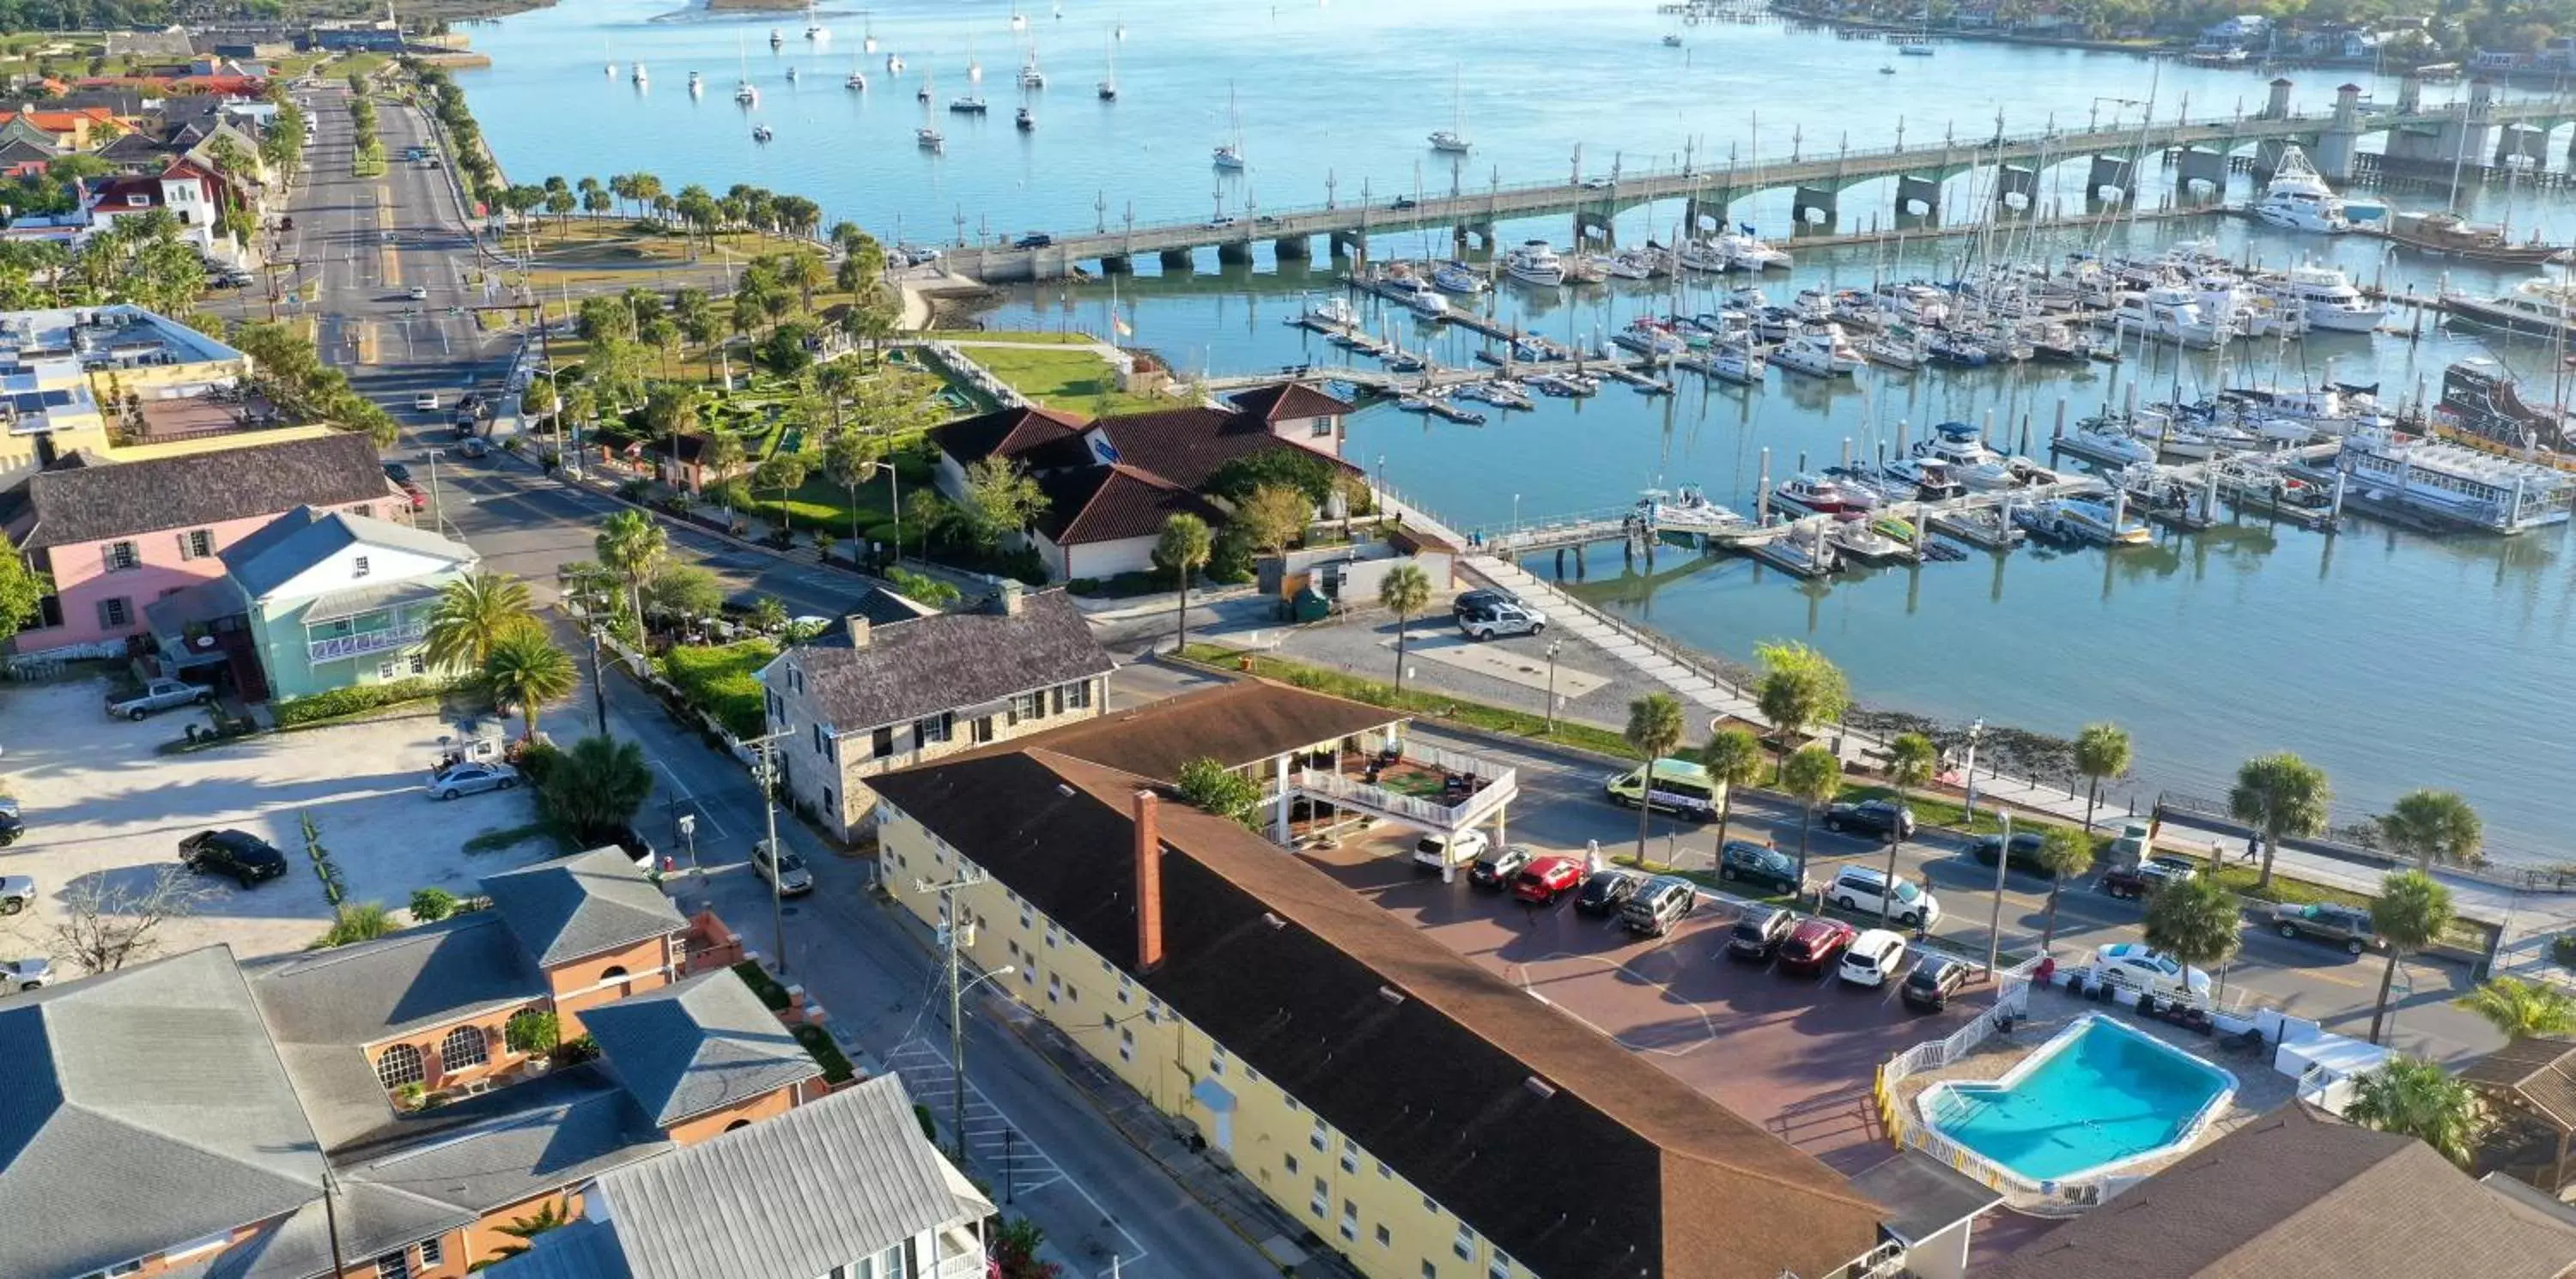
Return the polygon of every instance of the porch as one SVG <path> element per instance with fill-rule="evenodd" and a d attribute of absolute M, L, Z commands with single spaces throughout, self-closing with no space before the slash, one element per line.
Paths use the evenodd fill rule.
<path fill-rule="evenodd" d="M 1507 808 L 1517 794 L 1517 770 L 1493 760 L 1408 740 L 1397 726 L 1365 732 L 1331 746 L 1280 756 L 1264 797 L 1275 808 L 1274 839 L 1284 845 L 1292 841 L 1292 808 L 1299 799 L 1449 837 L 1492 823 L 1495 843 L 1502 843 L 1507 833 Z"/>

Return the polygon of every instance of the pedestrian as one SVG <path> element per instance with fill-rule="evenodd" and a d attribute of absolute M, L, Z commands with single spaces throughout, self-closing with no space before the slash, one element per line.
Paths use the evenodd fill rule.
<path fill-rule="evenodd" d="M 1603 861 L 1600 847 L 1597 839 L 1587 840 L 1586 861 L 1586 875 L 1596 874 L 1603 869 Z"/>
<path fill-rule="evenodd" d="M 2249 864 L 2258 862 L 2260 857 L 2260 835 L 2249 835 L 2246 848 L 2245 859 Z"/>

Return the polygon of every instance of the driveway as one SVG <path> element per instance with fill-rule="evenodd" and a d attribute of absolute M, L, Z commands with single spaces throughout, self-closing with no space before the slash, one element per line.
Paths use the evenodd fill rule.
<path fill-rule="evenodd" d="M 241 957 L 301 949 L 324 930 L 332 912 L 307 855 L 302 819 L 309 815 L 344 884 L 344 900 L 404 908 L 415 889 L 435 886 L 465 896 L 482 875 L 524 864 L 552 850 L 545 840 L 528 840 L 499 851 L 468 855 L 462 846 L 477 834 L 533 824 L 534 809 L 526 789 L 435 802 L 422 787 L 442 735 L 456 735 L 459 726 L 425 715 L 263 735 L 186 754 L 160 755 L 155 748 L 181 737 L 200 712 L 175 711 L 138 723 L 106 719 L 100 710 L 108 685 L 92 680 L 10 686 L 0 692 L 0 773 L 22 804 L 28 837 L 0 854 L 0 873 L 34 876 L 41 894 L 35 908 L 0 925 L 0 954 L 46 953 L 65 890 L 99 879 L 139 887 L 176 858 L 178 840 L 203 829 L 239 828 L 265 839 L 287 855 L 288 874 L 246 890 L 210 877 L 195 915 L 164 924 L 155 954 L 168 955 L 222 941 Z"/>

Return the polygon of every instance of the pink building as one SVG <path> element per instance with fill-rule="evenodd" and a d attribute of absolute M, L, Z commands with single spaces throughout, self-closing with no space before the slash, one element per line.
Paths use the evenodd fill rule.
<path fill-rule="evenodd" d="M 33 654 L 119 640 L 146 631 L 144 607 L 163 596 L 225 575 L 219 552 L 290 510 L 306 505 L 409 524 L 411 504 L 386 478 L 369 438 L 347 433 L 170 458 L 109 465 L 84 454 L 27 480 L 6 530 L 33 570 L 49 576 L 55 591 L 41 601 L 39 617 L 15 638 L 16 651 Z"/>

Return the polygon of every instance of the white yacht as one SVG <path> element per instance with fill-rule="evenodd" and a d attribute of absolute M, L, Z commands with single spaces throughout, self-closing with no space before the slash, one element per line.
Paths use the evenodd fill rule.
<path fill-rule="evenodd" d="M 1904 326 L 1890 326 L 1865 338 L 1860 344 L 1860 352 L 1869 361 L 1901 370 L 1912 371 L 1920 368 L 1928 358 L 1928 350 L 1924 341 Z"/>
<path fill-rule="evenodd" d="M 1659 489 L 1644 489 L 1635 508 L 1652 529 L 1702 532 L 1741 528 L 1750 522 L 1746 517 L 1724 506 L 1710 501 L 1698 485 L 1684 484 L 1674 493 Z"/>
<path fill-rule="evenodd" d="M 1683 241 L 1673 252 L 1674 259 L 1678 266 L 1689 270 L 1716 273 L 1731 270 L 1731 262 L 1725 250 L 1712 240 L 1695 237 Z"/>
<path fill-rule="evenodd" d="M 1734 269 L 1758 271 L 1790 268 L 1794 261 L 1792 254 L 1769 245 L 1749 232 L 1723 232 L 1715 238 L 1715 245 Z"/>
<path fill-rule="evenodd" d="M 2576 498 L 2576 478 L 2556 469 L 2443 442 L 2402 435 L 2375 427 L 2346 437 L 2341 457 L 2342 467 L 2365 495 L 2449 522 L 2504 535 L 2569 521 L 2571 498 Z"/>
<path fill-rule="evenodd" d="M 1915 443 L 1910 451 L 1915 459 L 1941 464 L 1948 479 L 1972 488 L 1989 490 L 2014 487 L 2019 481 L 2007 458 L 1984 443 L 1980 429 L 1970 423 L 1953 421 L 1937 424 L 1931 437 Z"/>
<path fill-rule="evenodd" d="M 2106 418 L 2087 420 L 2069 432 L 2067 439 L 2087 452 L 2120 465 L 2156 462 L 2155 446 L 2133 435 L 2124 422 Z"/>
<path fill-rule="evenodd" d="M 1964 496 L 1967 490 L 1945 463 L 1928 457 L 1916 456 L 1893 460 L 1881 469 L 1881 475 L 1901 490 L 1910 488 L 1914 500 L 1939 501 Z"/>
<path fill-rule="evenodd" d="M 1545 287 L 1561 285 L 1565 279 L 1564 267 L 1558 255 L 1547 241 L 1533 239 L 1508 251 L 1503 258 L 1502 267 L 1505 273 L 1524 283 Z"/>
<path fill-rule="evenodd" d="M 1307 310 L 1306 318 L 1318 323 L 1336 327 L 1351 327 L 1360 323 L 1360 318 L 1355 308 L 1346 298 L 1337 295 L 1327 297 Z"/>
<path fill-rule="evenodd" d="M 2026 515 L 2033 524 L 2059 536 L 2108 545 L 2138 545 L 2152 541 L 2152 533 L 2146 524 L 2128 514 L 2123 503 L 2073 497 L 2061 497 L 2042 502 L 2016 516 Z"/>
<path fill-rule="evenodd" d="M 1766 356 L 1749 339 L 1738 338 L 1718 343 L 1706 357 L 1705 369 L 1710 376 L 1738 385 L 1755 385 L 1763 382 L 1768 362 Z"/>
<path fill-rule="evenodd" d="M 2387 315 L 2386 305 L 2365 298 L 2342 269 L 2322 264 L 2302 264 L 2282 273 L 2257 278 L 2257 286 L 2276 298 L 2302 306 L 2309 327 L 2336 332 L 2369 332 L 2375 330 Z"/>
<path fill-rule="evenodd" d="M 1027 89 L 1042 89 L 1047 85 L 1046 77 L 1039 66 L 1036 55 L 1032 49 L 1019 74 L 1018 82 L 1021 87 Z"/>
<path fill-rule="evenodd" d="M 2113 325 L 2124 335 L 2133 332 L 2192 348 L 2216 348 L 2232 336 L 2226 327 L 2204 318 L 2200 305 L 2201 295 L 2188 288 L 2172 285 L 2159 285 L 2144 290 L 2121 293 L 2111 315 Z"/>
<path fill-rule="evenodd" d="M 1658 250 L 1636 249 L 1622 249 L 1603 258 L 1603 265 L 1607 274 L 1615 278 L 1640 281 L 1652 279 L 1665 272 L 1664 255 Z"/>
<path fill-rule="evenodd" d="M 2335 235 L 2352 229 L 2344 204 L 2296 145 L 2284 149 L 2279 168 L 2265 189 L 2264 196 L 2249 207 L 2253 215 L 2265 223 L 2282 228 Z"/>
<path fill-rule="evenodd" d="M 1424 286 L 1415 290 L 1403 299 L 1405 305 L 1423 318 L 1433 320 L 1445 319 L 1449 310 L 1446 299 L 1439 292 Z"/>
<path fill-rule="evenodd" d="M 2322 388 L 2293 389 L 2269 387 L 2231 389 L 2221 393 L 2221 400 L 2235 402 L 2240 420 L 2266 438 L 2302 444 L 2319 435 L 2342 435 L 2390 423 L 2376 397 L 2377 387 L 2332 383 Z"/>
<path fill-rule="evenodd" d="M 936 152 L 944 149 L 944 135 L 936 128 L 924 126 L 916 129 L 916 144 L 922 149 Z"/>
<path fill-rule="evenodd" d="M 1848 340 L 1838 324 L 1826 323 L 1805 328 L 1794 335 L 1771 355 L 1771 360 L 1785 369 L 1815 377 L 1851 377 L 1868 361 Z"/>
<path fill-rule="evenodd" d="M 1473 295 L 1485 292 L 1489 286 L 1486 277 L 1460 262 L 1451 261 L 1433 270 L 1430 278 L 1433 287 L 1445 292 L 1463 295 Z"/>
<path fill-rule="evenodd" d="M 2440 296 L 2441 307 L 2455 320 L 2516 336 L 2527 336 L 2576 342 L 2576 288 L 2542 277 L 2519 283 L 2512 291 L 2487 298 L 2445 290 Z"/>

